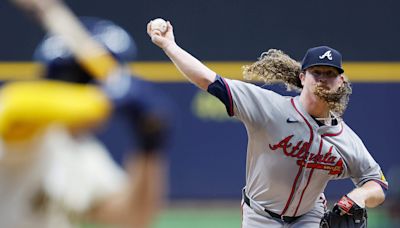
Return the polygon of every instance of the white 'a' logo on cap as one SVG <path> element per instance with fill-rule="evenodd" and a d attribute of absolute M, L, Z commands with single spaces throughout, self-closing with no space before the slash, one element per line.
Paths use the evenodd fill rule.
<path fill-rule="evenodd" d="M 329 51 L 326 51 L 323 55 L 319 56 L 320 59 L 329 58 L 327 59 L 332 60 L 332 55 L 331 50 L 327 50 Z"/>

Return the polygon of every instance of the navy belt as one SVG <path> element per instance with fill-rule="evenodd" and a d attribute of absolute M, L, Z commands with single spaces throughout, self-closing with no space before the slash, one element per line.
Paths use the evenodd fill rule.
<path fill-rule="evenodd" d="M 268 213 L 271 217 L 275 218 L 287 223 L 291 223 L 295 221 L 296 220 L 302 216 L 292 216 L 294 217 L 286 216 L 282 216 L 278 214 L 268 210 L 264 208 L 264 211 Z M 244 188 L 243 191 L 243 198 L 245 203 L 251 208 L 252 208 L 250 203 L 250 199 L 245 192 Z"/>

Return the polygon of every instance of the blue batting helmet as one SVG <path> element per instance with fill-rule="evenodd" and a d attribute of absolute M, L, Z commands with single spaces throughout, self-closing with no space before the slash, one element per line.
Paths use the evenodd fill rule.
<path fill-rule="evenodd" d="M 44 38 L 37 47 L 34 53 L 34 59 L 43 64 L 46 70 L 45 74 L 45 78 L 84 83 L 92 81 L 93 77 L 84 69 L 79 64 L 65 44 L 62 37 L 49 34 L 44 37 Z M 124 63 L 135 60 L 137 55 L 137 50 L 136 45 L 132 37 L 122 28 L 111 21 L 92 17 L 81 17 L 80 19 L 93 38 L 106 48 L 120 63 Z"/>

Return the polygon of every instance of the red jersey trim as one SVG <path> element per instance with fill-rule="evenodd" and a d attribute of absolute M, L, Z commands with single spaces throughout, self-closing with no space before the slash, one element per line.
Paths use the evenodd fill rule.
<path fill-rule="evenodd" d="M 382 190 L 387 191 L 388 189 L 388 185 L 385 183 L 379 180 L 375 179 L 371 179 L 370 181 L 373 181 L 377 183 L 383 188 L 385 188 Z"/>
<path fill-rule="evenodd" d="M 227 91 L 229 99 L 229 107 L 230 105 L 229 110 L 229 116 L 233 116 L 234 115 L 233 106 L 233 100 L 230 88 L 228 84 L 224 78 L 222 76 L 221 78 L 223 81 L 227 89 Z"/>
<path fill-rule="evenodd" d="M 294 100 L 292 97 L 291 102 L 291 103 L 294 108 L 299 115 L 303 118 L 310 130 L 310 138 L 307 147 L 307 152 L 305 153 L 308 153 L 312 143 L 314 136 L 313 130 L 311 125 L 307 120 L 301 113 L 297 108 L 294 102 Z M 296 183 L 297 185 L 298 178 L 303 168 L 304 167 L 300 166 L 296 177 L 292 186 L 291 194 L 290 195 L 286 203 L 285 207 L 281 213 L 281 216 L 284 215 L 288 208 L 291 201 L 292 201 L 293 195 L 295 191 Z M 303 158 L 306 159 L 306 158 L 307 157 Z"/>
<path fill-rule="evenodd" d="M 298 210 L 303 198 L 303 196 L 309 184 L 314 171 L 314 168 L 311 168 L 310 174 L 308 178 L 307 183 L 302 192 L 300 199 L 293 216 L 296 216 Z M 320 154 L 322 150 L 323 142 L 322 138 L 321 138 L 318 154 L 318 155 Z"/>
<path fill-rule="evenodd" d="M 341 128 L 339 132 L 335 133 L 326 133 L 321 135 L 321 137 L 334 137 L 338 136 L 342 133 L 344 128 L 343 123 L 341 123 Z"/>

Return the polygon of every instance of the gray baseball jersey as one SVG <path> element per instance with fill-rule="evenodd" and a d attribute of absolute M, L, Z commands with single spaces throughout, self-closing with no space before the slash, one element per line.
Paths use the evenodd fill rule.
<path fill-rule="evenodd" d="M 283 216 L 297 216 L 305 214 L 313 209 L 318 198 L 324 190 L 329 180 L 347 178 L 351 178 L 356 185 L 360 186 L 371 180 L 376 181 L 387 189 L 387 184 L 379 166 L 374 160 L 360 139 L 345 122 L 341 121 L 335 126 L 320 126 L 304 109 L 299 101 L 299 97 L 285 97 L 274 92 L 264 89 L 252 84 L 234 80 L 223 79 L 218 76 L 216 82 L 211 85 L 208 91 L 224 102 L 230 115 L 235 116 L 243 122 L 246 128 L 248 136 L 246 176 L 246 192 L 250 199 L 270 211 Z M 219 80 L 220 86 L 214 86 Z"/>

